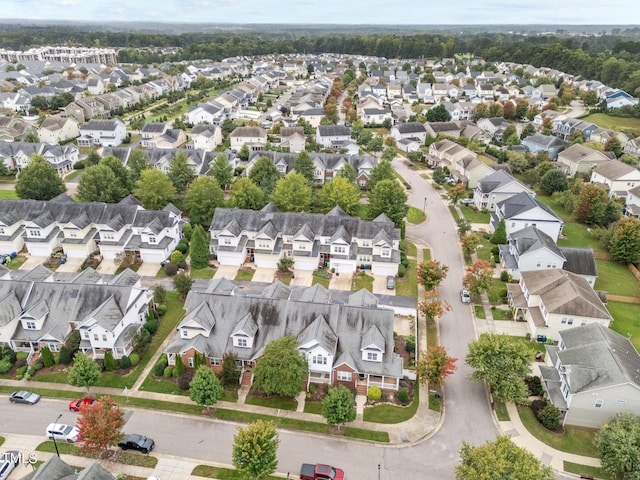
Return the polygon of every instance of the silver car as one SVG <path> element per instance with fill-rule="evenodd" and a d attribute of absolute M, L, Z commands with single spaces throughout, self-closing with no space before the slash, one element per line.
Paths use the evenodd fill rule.
<path fill-rule="evenodd" d="M 10 394 L 9 399 L 11 403 L 16 403 L 33 404 L 37 403 L 40 399 L 40 395 L 29 391 L 17 391 Z"/>
<path fill-rule="evenodd" d="M 460 294 L 461 300 L 463 304 L 467 304 L 471 303 L 471 295 L 469 291 L 465 289 L 461 289 Z"/>

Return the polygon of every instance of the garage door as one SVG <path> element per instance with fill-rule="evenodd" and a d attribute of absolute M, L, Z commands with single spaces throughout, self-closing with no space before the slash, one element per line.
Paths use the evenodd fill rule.
<path fill-rule="evenodd" d="M 245 252 L 232 252 L 234 253 L 226 252 L 219 252 L 217 258 L 218 262 L 222 265 L 239 266 L 243 263 L 245 256 Z"/>
<path fill-rule="evenodd" d="M 318 264 L 317 260 L 296 260 L 294 266 L 295 270 L 301 270 L 312 271 L 317 269 L 318 268 Z"/>
<path fill-rule="evenodd" d="M 257 267 L 260 268 L 276 269 L 277 267 L 278 260 L 273 258 L 272 256 L 266 257 L 262 257 L 258 255 L 254 255 L 254 261 Z"/>
<path fill-rule="evenodd" d="M 334 272 L 347 274 L 350 273 L 355 273 L 356 269 L 356 266 L 354 262 L 344 261 L 331 261 L 331 268 L 336 270 Z"/>
<path fill-rule="evenodd" d="M 372 273 L 375 275 L 383 275 L 385 276 L 390 275 L 395 276 L 398 271 L 398 265 L 394 264 L 379 264 L 374 263 L 372 266 Z"/>
<path fill-rule="evenodd" d="M 141 252 L 141 257 L 143 261 L 144 262 L 155 263 L 159 263 L 165 260 L 163 251 L 158 251 L 160 252 Z"/>

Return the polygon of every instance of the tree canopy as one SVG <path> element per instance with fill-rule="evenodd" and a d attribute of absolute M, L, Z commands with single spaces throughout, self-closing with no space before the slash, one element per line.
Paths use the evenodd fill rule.
<path fill-rule="evenodd" d="M 445 279 L 448 271 L 448 266 L 440 263 L 436 260 L 427 260 L 418 264 L 416 271 L 419 283 L 427 290 L 432 290 L 439 286 L 441 282 Z"/>
<path fill-rule="evenodd" d="M 140 177 L 136 183 L 134 191 L 134 195 L 138 198 L 145 208 L 155 210 L 159 210 L 163 208 L 169 203 L 174 201 L 176 196 L 176 190 L 173 184 L 167 175 L 161 171 L 154 168 L 148 169 L 142 171 Z"/>
<path fill-rule="evenodd" d="M 260 480 L 269 475 L 275 472 L 278 464 L 277 455 L 277 451 L 279 443 L 279 438 L 275 426 L 272 422 L 263 420 L 257 420 L 244 427 L 239 427 L 234 439 L 232 450 L 232 461 L 234 466 L 243 478 L 249 480 Z"/>
<path fill-rule="evenodd" d="M 631 263 L 636 264 L 640 262 L 640 220 L 634 217 L 624 217 L 615 224 L 609 242 L 609 250 L 614 260 L 625 265 Z"/>
<path fill-rule="evenodd" d="M 185 194 L 184 201 L 184 207 L 188 212 L 191 223 L 209 226 L 216 208 L 224 205 L 224 194 L 218 182 L 214 177 L 202 176 L 195 179 L 189 186 Z"/>
<path fill-rule="evenodd" d="M 273 191 L 278 180 L 282 177 L 277 168 L 268 157 L 260 157 L 254 164 L 249 173 L 249 179 L 263 191 L 265 198 L 269 197 Z"/>
<path fill-rule="evenodd" d="M 122 190 L 119 186 L 119 181 L 112 170 L 106 164 L 100 164 L 86 168 L 78 183 L 77 191 L 77 195 L 80 200 L 84 202 L 97 202 L 116 203 L 122 200 L 121 191 Z"/>
<path fill-rule="evenodd" d="M 209 262 L 209 243 L 207 235 L 201 225 L 196 225 L 193 229 L 189 249 L 190 261 L 192 269 L 200 269 L 208 266 Z"/>
<path fill-rule="evenodd" d="M 369 217 L 375 218 L 384 212 L 399 229 L 408 210 L 407 201 L 407 196 L 402 187 L 396 180 L 382 180 L 369 192 Z"/>
<path fill-rule="evenodd" d="M 254 369 L 254 388 L 268 395 L 275 394 L 287 397 L 294 397 L 299 394 L 303 386 L 303 381 L 308 371 L 307 361 L 297 348 L 295 337 L 286 336 L 272 341 L 266 346 L 263 354 Z"/>
<path fill-rule="evenodd" d="M 74 356 L 73 361 L 73 366 L 69 369 L 68 380 L 70 385 L 78 387 L 85 387 L 88 393 L 91 386 L 95 385 L 101 377 L 101 370 L 98 364 L 82 352 L 78 351 Z"/>
<path fill-rule="evenodd" d="M 295 156 L 292 167 L 294 171 L 302 175 L 306 180 L 308 185 L 312 188 L 315 184 L 315 165 L 309 153 L 305 151 L 302 151 Z"/>
<path fill-rule="evenodd" d="M 426 384 L 431 388 L 437 388 L 442 385 L 447 377 L 454 373 L 456 366 L 457 358 L 448 356 L 445 347 L 441 345 L 436 345 L 427 350 L 416 363 L 416 373 L 421 384 Z"/>
<path fill-rule="evenodd" d="M 231 187 L 230 202 L 231 206 L 243 209 L 248 209 L 259 210 L 265 206 L 265 198 L 264 193 L 250 178 L 242 177 L 237 179 Z"/>
<path fill-rule="evenodd" d="M 328 212 L 337 205 L 350 215 L 355 215 L 359 206 L 360 194 L 360 190 L 354 183 L 350 182 L 347 178 L 338 176 L 323 185 L 321 192 L 318 196 L 323 212 Z"/>
<path fill-rule="evenodd" d="M 606 423 L 599 429 L 594 442 L 596 449 L 601 460 L 602 468 L 614 478 L 626 480 L 638 480 L 640 472 L 640 417 L 626 413 L 616 415 L 613 419 Z"/>
<path fill-rule="evenodd" d="M 209 367 L 205 365 L 201 365 L 197 369 L 189 385 L 189 396 L 196 404 L 207 407 L 207 409 L 211 406 L 216 404 L 223 394 L 223 389 L 218 378 Z"/>
<path fill-rule="evenodd" d="M 329 388 L 327 395 L 322 402 L 322 409 L 323 415 L 326 419 L 329 425 L 337 425 L 339 426 L 352 421 L 356 419 L 355 398 L 349 389 L 342 385 Z"/>
<path fill-rule="evenodd" d="M 118 405 L 108 396 L 102 396 L 98 401 L 92 404 L 81 404 L 77 424 L 79 431 L 79 438 L 80 448 L 84 451 L 90 453 L 103 451 L 118 444 L 122 437 L 122 429 L 125 423 L 124 414 Z"/>
<path fill-rule="evenodd" d="M 390 161 L 386 160 L 381 160 L 372 168 L 367 187 L 370 191 L 374 188 L 379 181 L 386 180 L 396 180 L 395 172 L 392 165 Z"/>
<path fill-rule="evenodd" d="M 179 151 L 172 160 L 169 169 L 168 176 L 175 188 L 175 191 L 179 194 L 183 194 L 191 182 L 195 180 L 196 174 L 188 164 L 188 157 L 183 151 Z"/>
<path fill-rule="evenodd" d="M 15 188 L 16 194 L 20 199 L 49 200 L 66 192 L 66 188 L 63 181 L 52 166 L 46 161 L 44 157 L 38 154 L 33 154 L 27 165 L 20 172 Z"/>
<path fill-rule="evenodd" d="M 213 176 L 218 183 L 221 188 L 224 189 L 233 182 L 233 169 L 227 158 L 222 154 L 217 155 L 212 167 Z"/>
<path fill-rule="evenodd" d="M 310 211 L 312 195 L 312 191 L 303 175 L 296 172 L 291 172 L 284 177 L 278 180 L 270 197 L 271 203 L 284 212 L 306 212 Z"/>

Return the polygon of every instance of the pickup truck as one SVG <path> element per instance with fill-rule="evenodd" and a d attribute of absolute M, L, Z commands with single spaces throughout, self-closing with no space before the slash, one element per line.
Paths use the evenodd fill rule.
<path fill-rule="evenodd" d="M 302 464 L 300 474 L 300 480 L 345 480 L 345 475 L 343 470 L 324 464 Z"/>

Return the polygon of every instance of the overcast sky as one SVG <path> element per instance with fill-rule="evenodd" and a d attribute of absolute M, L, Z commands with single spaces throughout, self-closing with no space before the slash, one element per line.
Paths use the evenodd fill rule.
<path fill-rule="evenodd" d="M 550 24 L 595 25 L 640 23 L 637 0 L 529 0 L 458 0 L 454 2 L 420 0 L 194 0 L 0 0 L 0 14 L 4 19 L 71 20 L 94 21 L 141 21 L 209 23 L 366 24 Z"/>

